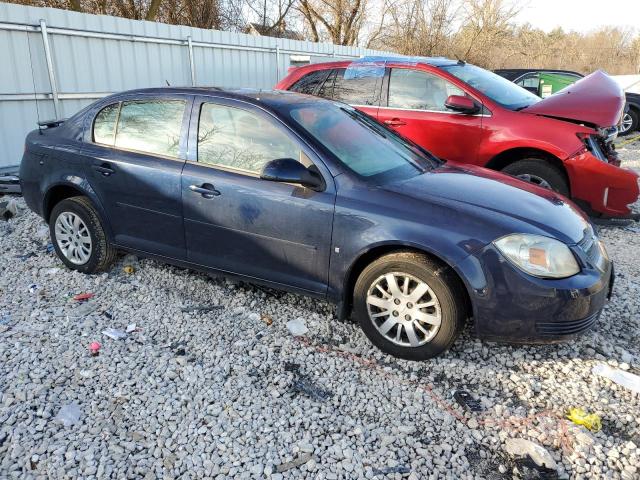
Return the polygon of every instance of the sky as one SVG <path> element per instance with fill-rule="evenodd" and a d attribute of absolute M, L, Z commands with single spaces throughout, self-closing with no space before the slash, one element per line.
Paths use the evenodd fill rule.
<path fill-rule="evenodd" d="M 628 27 L 640 29 L 640 0 L 610 0 L 606 1 L 598 0 L 525 0 L 522 6 L 522 10 L 516 19 L 517 23 L 529 23 L 536 27 L 549 31 L 559 26 L 568 31 L 573 30 L 583 32 L 593 30 L 605 25 Z"/>

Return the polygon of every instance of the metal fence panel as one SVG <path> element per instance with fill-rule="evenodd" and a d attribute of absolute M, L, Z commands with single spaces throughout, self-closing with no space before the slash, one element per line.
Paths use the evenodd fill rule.
<path fill-rule="evenodd" d="M 0 130 L 0 170 L 13 169 L 20 163 L 25 135 L 36 126 L 38 120 L 69 117 L 86 105 L 107 94 L 128 89 L 169 85 L 180 86 L 199 85 L 244 88 L 270 88 L 287 73 L 291 55 L 309 55 L 313 62 L 335 58 L 353 58 L 387 53 L 361 48 L 249 35 L 81 13 L 63 10 L 0 3 Z M 48 44 L 50 63 L 46 60 Z"/>

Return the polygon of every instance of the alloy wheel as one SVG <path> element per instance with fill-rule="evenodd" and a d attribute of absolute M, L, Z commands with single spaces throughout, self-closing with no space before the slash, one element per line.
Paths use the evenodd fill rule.
<path fill-rule="evenodd" d="M 78 265 L 82 265 L 89 261 L 92 251 L 92 242 L 88 227 L 78 215 L 72 212 L 65 211 L 58 216 L 55 223 L 55 234 L 57 245 L 64 256 L 72 263 Z"/>
<path fill-rule="evenodd" d="M 434 292 L 427 283 L 409 274 L 400 272 L 392 272 L 380 276 L 373 282 L 368 291 L 366 301 L 369 318 L 378 331 L 390 341 L 396 344 L 407 347 L 419 347 L 431 341 L 435 336 L 440 328 L 442 320 L 442 314 L 439 301 Z"/>
<path fill-rule="evenodd" d="M 553 190 L 549 182 L 543 178 L 536 175 L 530 174 L 521 174 L 516 176 L 523 180 L 541 187 L 551 190 Z"/>
<path fill-rule="evenodd" d="M 629 113 L 628 112 L 624 114 L 624 115 L 621 123 L 619 132 L 622 133 L 626 133 L 632 127 L 633 123 L 633 119 Z"/>

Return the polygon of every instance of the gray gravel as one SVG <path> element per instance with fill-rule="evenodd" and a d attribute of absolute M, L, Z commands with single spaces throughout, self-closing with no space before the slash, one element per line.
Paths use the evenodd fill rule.
<path fill-rule="evenodd" d="M 507 438 L 524 438 L 544 446 L 555 460 L 559 478 L 640 478 L 640 397 L 590 371 L 601 362 L 640 375 L 640 232 L 618 227 L 602 228 L 602 235 L 617 266 L 616 291 L 596 330 L 567 345 L 518 347 L 482 343 L 467 331 L 445 357 L 422 363 L 401 362 L 374 349 L 355 325 L 335 320 L 331 305 L 302 297 L 231 282 L 141 259 L 131 275 L 122 270 L 131 260 L 121 258 L 109 273 L 92 277 L 69 271 L 45 248 L 49 238 L 41 220 L 18 203 L 22 215 L 0 225 L 0 478 L 48 476 L 54 478 L 177 478 L 435 478 L 468 479 L 531 478 L 536 472 L 504 451 Z M 563 418 L 569 407 L 581 407 L 602 417 L 603 430 L 593 434 Z M 485 411 L 466 414 L 451 398 L 452 389 L 466 387 L 481 403 Z M 626 165 L 640 169 L 640 151 L 633 145 L 620 148 Z M 293 338 L 285 324 L 299 318 L 309 330 L 303 338 Z M 134 322 L 138 329 L 119 341 L 100 333 L 109 328 L 124 330 Z M 90 292 L 96 295 L 85 303 L 72 300 L 75 295 Z M 89 355 L 90 342 L 103 344 L 98 356 Z"/>

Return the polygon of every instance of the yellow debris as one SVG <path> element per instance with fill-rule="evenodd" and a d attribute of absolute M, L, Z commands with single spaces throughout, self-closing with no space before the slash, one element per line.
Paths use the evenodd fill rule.
<path fill-rule="evenodd" d="M 134 273 L 135 270 L 133 266 L 129 265 L 125 265 L 123 269 L 125 273 L 130 274 Z"/>
<path fill-rule="evenodd" d="M 595 414 L 588 414 L 581 408 L 572 408 L 568 410 L 567 418 L 577 425 L 581 425 L 585 427 L 589 430 L 595 432 L 599 431 L 602 427 L 601 420 L 599 416 Z"/>

